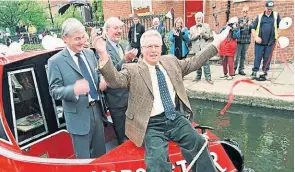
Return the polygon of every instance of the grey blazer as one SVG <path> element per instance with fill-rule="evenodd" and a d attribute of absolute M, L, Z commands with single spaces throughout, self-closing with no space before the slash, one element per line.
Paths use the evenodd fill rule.
<path fill-rule="evenodd" d="M 57 100 L 62 100 L 62 102 L 65 118 L 67 129 L 71 134 L 75 134 L 82 135 L 88 134 L 90 130 L 90 116 L 93 112 L 91 108 L 87 108 L 89 102 L 88 97 L 84 95 L 80 95 L 78 99 L 76 97 L 74 93 L 74 85 L 76 81 L 83 78 L 79 68 L 74 61 L 72 57 L 66 48 L 56 54 L 48 60 L 48 70 L 49 90 L 52 97 Z M 93 51 L 89 49 L 84 49 L 83 52 L 87 60 L 92 73 L 92 75 L 96 85 L 98 85 L 99 81 L 99 74 L 96 72 L 97 60 Z M 97 103 L 96 106 L 100 107 Z"/>
<path fill-rule="evenodd" d="M 106 102 L 108 107 L 111 108 L 127 107 L 128 101 L 129 92 L 127 88 L 119 88 L 115 89 L 108 87 L 107 88 L 105 91 Z M 109 41 L 107 41 L 107 43 L 106 47 L 109 55 L 111 56 L 112 62 L 116 69 L 119 71 L 122 69 L 122 65 L 127 62 L 125 60 L 120 58 L 117 52 L 114 47 L 113 47 Z M 118 44 L 120 45 L 122 49 L 124 54 L 125 54 L 125 51 L 126 45 L 122 44 Z"/>

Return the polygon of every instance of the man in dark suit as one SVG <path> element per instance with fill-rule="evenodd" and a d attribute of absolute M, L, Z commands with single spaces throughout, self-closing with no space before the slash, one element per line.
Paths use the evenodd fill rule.
<path fill-rule="evenodd" d="M 84 49 L 85 37 L 85 28 L 77 19 L 71 18 L 65 21 L 62 26 L 62 37 L 66 44 L 66 48 L 56 54 L 48 60 L 48 74 L 50 94 L 55 100 L 62 100 L 63 107 L 66 124 L 67 129 L 71 135 L 76 158 L 96 158 L 102 155 L 106 152 L 105 144 L 103 118 L 102 117 L 102 104 L 100 92 L 97 92 L 97 87 L 99 83 L 99 75 L 96 70 L 97 60 L 93 51 L 89 49 Z"/>
<path fill-rule="evenodd" d="M 205 49 L 191 58 L 187 58 L 183 60 L 178 60 L 175 56 L 171 55 L 161 56 L 162 37 L 157 31 L 151 30 L 144 33 L 141 39 L 141 46 L 143 58 L 138 64 L 127 64 L 123 66 L 122 70 L 118 72 L 111 61 L 108 53 L 106 49 L 106 43 L 101 37 L 92 33 L 92 42 L 100 57 L 100 61 L 98 68 L 111 88 L 129 88 L 129 93 L 128 106 L 126 114 L 126 136 L 139 147 L 144 144 L 145 150 L 145 162 L 147 167 L 146 171 L 154 172 L 157 171 L 166 172 L 171 171 L 173 165 L 169 162 L 168 151 L 168 142 L 171 140 L 177 143 L 180 147 L 185 160 L 190 163 L 200 150 L 205 141 L 195 130 L 187 118 L 193 119 L 192 111 L 183 82 L 183 77 L 199 68 L 210 58 L 217 54 L 218 50 L 217 48 L 220 44 L 228 35 L 230 29 L 229 27 L 220 34 L 213 37 L 214 41 Z M 205 148 L 201 153 L 193 168 L 193 171 L 215 172 L 216 170 L 209 154 L 208 148 Z"/>
<path fill-rule="evenodd" d="M 140 46 L 140 39 L 142 35 L 145 31 L 145 27 L 140 23 L 139 24 L 139 19 L 137 15 L 135 14 L 132 16 L 133 20 L 133 24 L 130 28 L 129 32 L 128 33 L 128 39 L 129 43 L 132 48 L 136 48 L 138 51 L 138 52 L 137 56 L 138 58 L 141 53 Z"/>
<path fill-rule="evenodd" d="M 121 20 L 115 17 L 111 17 L 105 21 L 104 29 L 107 39 L 107 45 L 106 45 L 108 53 L 111 55 L 112 63 L 119 72 L 122 68 L 123 64 L 132 62 L 138 52 L 138 50 L 134 48 L 130 50 L 126 50 L 126 45 L 120 43 L 121 38 L 122 34 L 122 26 L 125 24 Z M 115 89 L 107 87 L 105 91 L 107 105 L 109 109 L 112 119 L 114 127 L 118 142 L 118 144 L 121 144 L 128 139 L 125 135 L 125 120 L 126 118 L 125 113 L 127 109 L 128 101 L 128 89 L 125 88 Z M 106 83 L 102 78 L 101 82 Z"/>
<path fill-rule="evenodd" d="M 153 24 L 153 26 L 148 30 L 157 30 L 160 34 L 161 35 L 163 44 L 162 45 L 162 50 L 161 55 L 166 55 L 167 53 L 167 47 L 165 43 L 165 38 L 166 30 L 164 26 L 160 24 L 160 20 L 157 16 L 156 18 L 154 18 L 152 22 Z"/>

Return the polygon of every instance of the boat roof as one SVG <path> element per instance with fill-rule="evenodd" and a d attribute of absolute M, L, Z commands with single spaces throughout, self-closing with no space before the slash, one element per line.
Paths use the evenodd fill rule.
<path fill-rule="evenodd" d="M 52 50 L 39 50 L 25 51 L 19 54 L 7 56 L 5 58 L 9 61 L 5 61 L 1 63 L 0 64 L 1 65 L 5 65 L 13 63 L 19 61 L 30 58 L 34 57 L 38 55 L 47 53 L 54 52 L 62 49 L 60 48 Z"/>

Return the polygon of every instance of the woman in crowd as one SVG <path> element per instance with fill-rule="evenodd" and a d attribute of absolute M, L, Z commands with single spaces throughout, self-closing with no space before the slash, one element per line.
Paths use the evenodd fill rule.
<path fill-rule="evenodd" d="M 186 57 L 188 53 L 188 44 L 189 38 L 188 31 L 187 27 L 183 26 L 183 20 L 180 16 L 179 18 L 176 18 L 174 23 L 174 27 L 170 32 L 169 37 L 170 43 L 171 41 L 170 53 L 175 55 L 179 60 L 186 58 Z"/>

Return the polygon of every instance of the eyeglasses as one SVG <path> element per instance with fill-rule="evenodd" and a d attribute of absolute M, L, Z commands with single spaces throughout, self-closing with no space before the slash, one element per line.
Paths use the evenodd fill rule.
<path fill-rule="evenodd" d="M 149 45 L 147 46 L 141 46 L 143 47 L 149 49 L 147 50 L 152 50 L 153 48 L 157 50 L 158 50 L 162 47 L 159 45 Z"/>

